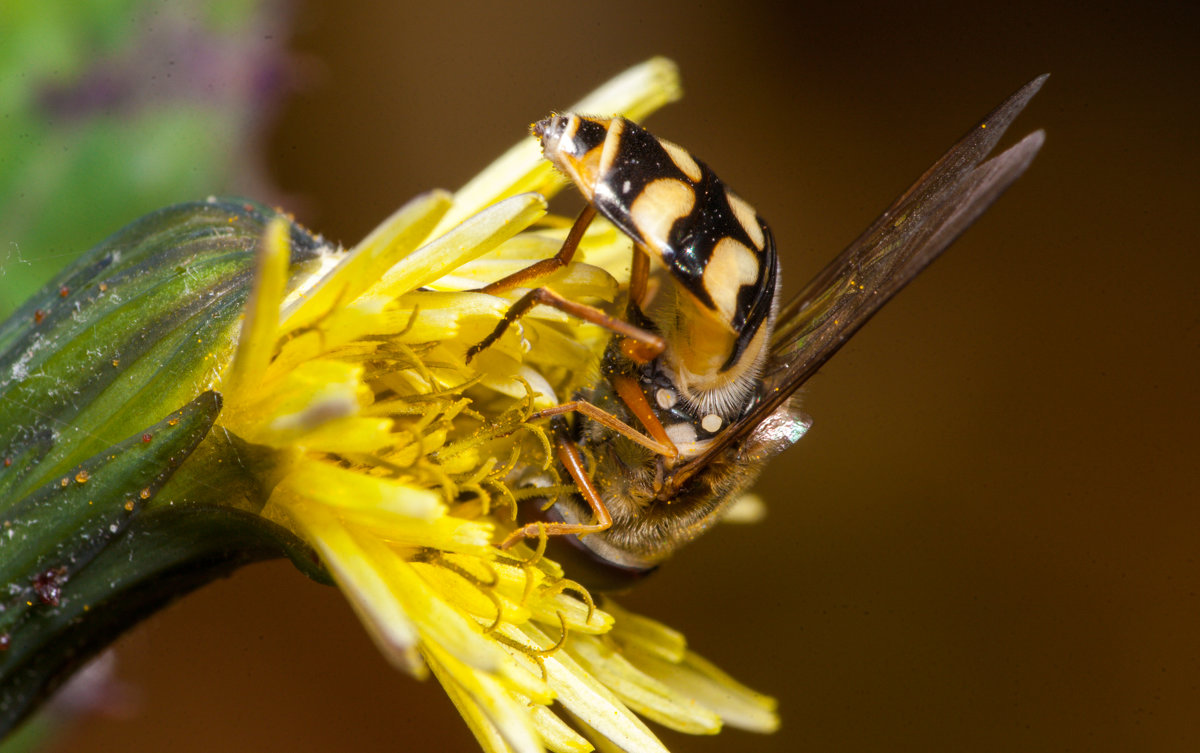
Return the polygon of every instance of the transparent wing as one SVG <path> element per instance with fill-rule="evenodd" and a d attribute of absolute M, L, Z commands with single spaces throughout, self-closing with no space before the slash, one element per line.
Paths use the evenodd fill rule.
<path fill-rule="evenodd" d="M 887 301 L 940 254 L 1025 170 L 1043 142 L 1043 132 L 1035 132 L 997 157 L 980 164 L 1010 124 L 1047 79 L 1042 75 L 1017 91 L 935 163 L 925 174 L 779 312 L 766 379 L 769 387 L 790 393 L 806 380 Z"/>
<path fill-rule="evenodd" d="M 872 315 L 954 241 L 1027 168 L 1043 142 L 1044 134 L 1038 130 L 991 160 L 983 161 L 1021 110 L 1041 87 L 1048 76 L 1042 75 L 1019 89 L 946 153 L 929 170 L 779 312 L 764 375 L 764 400 L 753 412 L 723 434 L 705 454 L 688 464 L 698 467 L 729 444 L 734 443 L 769 416 L 825 363 Z"/>

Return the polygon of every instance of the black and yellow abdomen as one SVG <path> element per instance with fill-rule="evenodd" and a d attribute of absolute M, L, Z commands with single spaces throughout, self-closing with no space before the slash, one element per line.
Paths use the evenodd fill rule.
<path fill-rule="evenodd" d="M 751 376 L 768 339 L 778 274 L 778 261 L 771 231 L 752 206 L 728 189 L 709 167 L 678 145 L 656 137 L 630 121 L 617 117 L 606 118 L 564 114 L 548 118 L 533 126 L 547 157 L 573 181 L 594 208 L 661 263 L 684 294 L 676 297 L 673 321 L 687 322 L 686 327 L 668 333 L 683 381 L 691 381 L 701 393 L 740 378 Z"/>

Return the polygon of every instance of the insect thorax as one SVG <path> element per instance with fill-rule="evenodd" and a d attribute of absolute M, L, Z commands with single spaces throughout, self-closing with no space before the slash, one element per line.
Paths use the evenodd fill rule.
<path fill-rule="evenodd" d="M 709 461 L 670 498 L 660 499 L 660 491 L 668 473 L 661 457 L 595 422 L 581 418 L 574 423 L 574 439 L 583 451 L 596 486 L 614 521 L 610 529 L 567 542 L 588 550 L 599 566 L 634 573 L 652 569 L 681 547 L 718 522 L 723 510 L 755 481 L 767 460 L 799 438 L 808 422 L 787 404 L 774 420 L 757 427 L 740 442 L 729 446 Z M 562 496 L 550 512 L 553 518 L 569 522 L 588 522 L 593 513 L 578 495 Z M 634 420 L 605 381 L 579 394 L 629 422 Z M 703 421 L 679 404 L 659 413 L 680 421 Z M 781 442 L 780 426 L 788 426 L 791 433 Z M 648 389 L 662 389 L 661 382 L 650 380 Z"/>
<path fill-rule="evenodd" d="M 754 480 L 766 459 L 746 462 L 741 445 L 733 447 L 698 473 L 671 499 L 658 498 L 671 467 L 663 458 L 618 433 L 588 419 L 578 416 L 572 424 L 572 438 L 582 450 L 592 478 L 613 520 L 612 528 L 574 541 L 593 553 L 605 564 L 636 570 L 650 569 L 718 520 L 720 509 Z M 700 415 L 678 396 L 678 389 L 660 362 L 633 364 L 614 343 L 607 352 L 601 369 L 637 379 L 657 416 L 682 452 L 696 454 L 729 423 L 714 424 L 711 416 Z M 576 395 L 634 427 L 639 424 L 606 378 Z M 553 517 L 569 522 L 589 521 L 592 512 L 578 495 L 561 498 L 552 511 Z"/>
<path fill-rule="evenodd" d="M 704 163 L 674 143 L 657 137 L 627 119 L 593 117 L 567 113 L 546 119 L 534 126 L 547 158 L 570 178 L 600 214 L 627 235 L 667 274 L 660 301 L 642 302 L 661 333 L 674 347 L 668 355 L 685 392 L 692 383 L 705 392 L 713 390 L 757 362 L 769 336 L 778 278 L 777 254 L 770 229 L 751 205 L 739 197 Z"/>

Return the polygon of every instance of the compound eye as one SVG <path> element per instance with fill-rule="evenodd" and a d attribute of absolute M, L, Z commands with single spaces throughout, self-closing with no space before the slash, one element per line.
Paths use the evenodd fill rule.
<path fill-rule="evenodd" d="M 566 117 L 554 114 L 532 125 L 532 132 L 544 146 L 548 143 L 553 143 L 558 141 L 561 137 L 565 127 Z"/>

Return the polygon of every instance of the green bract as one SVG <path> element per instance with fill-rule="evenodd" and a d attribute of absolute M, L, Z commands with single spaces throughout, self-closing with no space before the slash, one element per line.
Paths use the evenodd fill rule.
<path fill-rule="evenodd" d="M 184 204 L 160 210 L 126 227 L 97 246 L 31 298 L 0 327 L 0 450 L 6 466 L 0 473 L 0 499 L 20 498 L 70 469 L 73 465 L 151 424 L 193 399 L 212 381 L 215 370 L 227 360 L 254 275 L 255 250 L 267 222 L 277 213 L 249 202 L 222 200 Z M 293 265 L 314 258 L 321 242 L 294 225 L 291 240 Z"/>
<path fill-rule="evenodd" d="M 262 206 L 235 200 L 213 200 L 169 207 L 141 219 L 102 242 L 35 295 L 0 328 L 0 584 L 0 733 L 9 728 L 58 680 L 140 614 L 212 577 L 212 567 L 278 553 L 275 531 L 252 512 L 266 500 L 259 483 L 245 467 L 271 461 L 229 436 L 208 436 L 221 407 L 220 395 L 204 391 L 230 357 L 255 272 L 256 250 L 268 222 L 279 214 Z M 323 242 L 291 224 L 292 270 L 315 258 Z M 169 484 L 178 469 L 195 453 L 206 460 L 184 483 Z M 178 526 L 190 517 L 186 531 L 161 542 L 149 533 Z M 172 518 L 155 519 L 154 508 L 176 505 Z M 211 536 L 212 525 L 240 530 L 223 534 L 224 544 Z M 72 623 L 85 611 L 91 622 L 86 632 Z M 146 578 L 147 573 L 169 573 L 176 581 Z M 266 531 L 268 538 L 255 545 L 245 545 Z M 240 462 L 219 462 L 236 452 Z M 131 549 L 120 555 L 123 539 Z"/>

